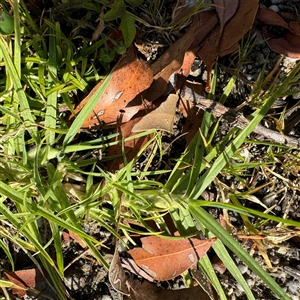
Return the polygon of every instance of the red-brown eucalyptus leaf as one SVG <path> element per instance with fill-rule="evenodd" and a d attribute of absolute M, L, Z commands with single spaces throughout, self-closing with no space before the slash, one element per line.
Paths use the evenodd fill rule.
<path fill-rule="evenodd" d="M 289 28 L 291 32 L 300 36 L 300 25 L 299 23 L 295 21 L 291 21 L 290 23 L 289 21 Z"/>
<path fill-rule="evenodd" d="M 132 131 L 133 132 L 145 131 L 153 129 L 166 131 L 171 132 L 173 131 L 174 120 L 176 109 L 176 105 L 179 99 L 178 95 L 174 94 L 170 94 L 166 100 L 157 108 L 153 111 L 146 115 L 137 123 L 133 126 Z"/>
<path fill-rule="evenodd" d="M 179 70 L 182 64 L 184 55 L 187 50 L 193 41 L 197 30 L 197 25 L 193 24 L 184 35 L 168 48 L 158 60 L 153 63 L 151 67 L 154 75 L 152 84 L 146 92 L 144 96 L 148 101 L 153 101 L 157 99 L 166 92 L 170 76 L 175 72 Z"/>
<path fill-rule="evenodd" d="M 153 79 L 153 74 L 151 68 L 143 61 L 137 58 L 133 45 L 121 58 L 112 71 L 112 78 L 104 92 L 99 99 L 99 100 L 93 111 L 85 121 L 82 127 L 87 128 L 99 125 L 102 122 L 113 125 L 117 123 L 117 121 L 126 122 L 128 121 L 140 110 L 142 102 L 141 92 L 149 87 Z M 75 113 L 78 114 L 102 83 L 100 81 L 90 93 L 75 109 Z"/>
<path fill-rule="evenodd" d="M 220 36 L 220 32 L 221 28 L 220 25 L 215 26 L 214 28 L 207 36 L 199 45 L 198 55 L 204 62 L 207 67 L 208 76 L 207 89 L 208 91 L 210 88 L 210 77 L 211 71 L 217 57 L 221 57 L 234 52 L 239 47 L 238 42 L 251 28 L 255 18 L 256 13 L 258 8 L 259 0 L 244 0 L 240 2 L 236 12 L 234 16 L 225 24 L 221 37 Z M 200 18 L 201 20 L 201 13 Z"/>
<path fill-rule="evenodd" d="M 278 38 L 273 38 L 267 41 L 267 43 L 272 50 L 278 53 L 282 54 L 291 58 L 298 59 L 300 58 L 300 37 L 296 35 L 289 32 L 289 33 L 285 34 L 284 37 Z M 263 32 L 266 38 L 269 34 L 265 31 L 264 31 Z"/>
<path fill-rule="evenodd" d="M 277 13 L 270 9 L 266 8 L 259 9 L 257 14 L 257 18 L 267 24 L 266 26 L 264 26 L 262 31 L 267 43 L 272 50 L 276 52 L 287 56 L 291 58 L 300 59 L 300 25 L 296 22 L 292 22 L 288 23 L 281 18 Z M 279 26 L 287 30 L 287 32 L 283 34 L 277 35 L 268 31 L 268 25 L 273 25 Z"/>
<path fill-rule="evenodd" d="M 194 266 L 197 262 L 209 249 L 216 239 L 208 239 L 202 240 L 194 238 L 186 239 L 166 239 L 155 236 L 141 238 L 142 244 L 142 248 L 136 248 L 129 251 L 129 253 L 133 258 L 139 267 L 148 273 L 153 279 L 161 281 L 165 280 L 169 280 L 181 274 L 190 267 Z"/>
<path fill-rule="evenodd" d="M 286 21 L 285 21 L 274 11 L 268 8 L 260 8 L 257 13 L 257 19 L 269 25 L 273 25 L 285 28 L 285 29 L 289 30 L 289 27 Z"/>
<path fill-rule="evenodd" d="M 216 5 L 215 8 L 217 12 L 220 22 L 220 35 L 222 35 L 224 28 L 225 25 L 235 14 L 239 5 L 239 0 L 213 0 L 213 3 Z M 245 0 L 241 0 L 243 1 Z"/>
<path fill-rule="evenodd" d="M 33 288 L 40 289 L 42 284 L 44 289 L 46 283 L 44 277 L 41 273 L 37 268 L 33 269 L 29 269 L 17 271 L 4 271 L 3 274 L 7 277 L 9 281 L 18 286 L 24 288 L 22 289 L 12 288 L 12 292 L 20 297 L 22 297 L 26 295 L 26 289 L 31 288 Z"/>

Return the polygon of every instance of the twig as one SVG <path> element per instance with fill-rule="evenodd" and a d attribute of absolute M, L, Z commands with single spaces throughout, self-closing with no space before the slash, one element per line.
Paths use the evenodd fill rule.
<path fill-rule="evenodd" d="M 221 104 L 204 98 L 193 91 L 192 89 L 185 87 L 181 92 L 181 96 L 187 100 L 193 102 L 195 106 L 200 108 L 205 111 L 207 111 L 218 117 L 222 117 L 228 121 L 233 123 L 237 128 L 244 129 L 248 125 L 250 121 L 240 113 L 233 109 L 228 108 Z M 277 132 L 269 129 L 259 124 L 254 128 L 253 132 L 263 136 L 269 140 L 290 147 L 298 149 L 300 146 L 300 139 L 288 136 L 284 136 Z"/>

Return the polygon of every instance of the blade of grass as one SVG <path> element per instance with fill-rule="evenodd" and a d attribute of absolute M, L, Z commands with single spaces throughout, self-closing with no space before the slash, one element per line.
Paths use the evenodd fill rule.
<path fill-rule="evenodd" d="M 207 277 L 209 278 L 217 293 L 220 298 L 220 300 L 227 300 L 226 294 L 225 293 L 217 276 L 215 272 L 211 262 L 210 259 L 206 253 L 198 262 L 199 265 Z"/>
<path fill-rule="evenodd" d="M 269 110 L 277 98 L 275 97 L 270 97 L 262 107 L 256 111 L 255 115 L 246 128 L 240 132 L 234 140 L 225 150 L 215 161 L 211 167 L 205 173 L 195 185 L 193 192 L 189 194 L 191 198 L 197 199 L 214 179 L 221 171 L 227 163 L 229 163 L 230 159 L 236 151 L 243 143 L 246 139 L 248 135 L 252 132 L 255 127 L 262 119 Z"/>
<path fill-rule="evenodd" d="M 7 257 L 11 265 L 11 268 L 13 272 L 15 269 L 15 265 L 14 260 L 10 251 L 10 248 L 9 250 L 6 244 L 5 246 L 5 244 L 2 240 L 1 238 L 0 243 L 0 249 L 1 247 Z M 6 231 L 2 229 L 4 228 L 1 228 L 1 235 L 6 236 L 8 235 L 4 234 L 3 235 L 3 231 Z"/>
<path fill-rule="evenodd" d="M 300 222 L 275 216 L 271 214 L 267 214 L 254 209 L 251 209 L 245 206 L 220 202 L 213 202 L 201 200 L 192 200 L 192 199 L 188 201 L 194 201 L 196 205 L 198 205 L 202 207 L 212 207 L 226 209 L 234 211 L 238 213 L 243 214 L 250 217 L 253 216 L 257 216 L 267 220 L 271 220 L 276 222 L 279 223 L 283 223 L 289 226 L 300 227 Z"/>
<path fill-rule="evenodd" d="M 57 27 L 55 31 L 50 26 L 49 47 L 49 57 L 48 72 L 52 74 L 48 76 L 48 82 L 49 88 L 55 84 L 52 78 L 57 76 L 57 64 L 56 49 L 56 45 L 57 35 L 59 35 L 60 28 L 58 22 L 55 27 Z M 47 96 L 47 104 L 45 120 L 45 127 L 56 128 L 57 106 L 57 91 L 54 90 L 52 93 Z M 52 144 L 55 139 L 55 131 L 47 132 L 47 141 L 48 145 Z"/>
<path fill-rule="evenodd" d="M 291 300 L 281 288 L 267 272 L 247 253 L 231 235 L 208 213 L 204 209 L 200 207 L 191 200 L 189 203 L 189 209 L 196 220 L 200 224 L 201 224 L 216 236 L 217 236 L 220 241 L 234 253 L 256 274 L 261 278 L 280 299 L 287 300 Z"/>
<path fill-rule="evenodd" d="M 92 111 L 100 97 L 103 93 L 108 85 L 112 77 L 112 71 L 103 81 L 99 89 L 97 89 L 88 102 L 83 108 L 77 116 L 69 129 L 69 130 L 64 139 L 63 144 L 63 149 L 65 149 L 67 145 L 71 142 L 80 129 L 82 125 L 86 119 Z"/>
<path fill-rule="evenodd" d="M 240 271 L 232 259 L 227 250 L 224 246 L 222 242 L 219 240 L 213 244 L 213 248 L 217 255 L 224 264 L 228 270 L 242 287 L 249 300 L 254 300 L 255 298 L 252 293 L 246 281 L 242 275 L 241 275 Z M 208 238 L 212 238 L 216 236 L 208 232 Z"/>
<path fill-rule="evenodd" d="M 189 210 L 185 208 L 181 208 L 179 211 L 178 209 L 174 210 L 174 209 L 169 212 L 177 229 L 180 233 L 183 236 L 197 232 L 197 227 L 196 229 L 194 221 L 192 218 Z M 227 299 L 217 276 L 209 259 L 207 255 L 203 256 L 198 263 L 199 263 L 206 275 L 212 283 L 221 299 L 221 300 L 225 300 Z"/>
<path fill-rule="evenodd" d="M 23 89 L 16 69 L 13 63 L 6 44 L 4 37 L 1 34 L 0 39 L 0 49 L 4 58 L 5 65 L 13 83 L 15 92 L 16 92 L 18 101 L 20 106 L 20 114 L 25 123 L 25 127 L 34 140 L 34 141 L 39 142 L 39 134 L 35 122 L 34 118 L 32 114 L 26 95 Z"/>
<path fill-rule="evenodd" d="M 13 55 L 14 62 L 15 69 L 19 79 L 21 76 L 21 39 L 20 24 L 19 5 L 18 0 L 13 0 L 14 14 L 14 57 Z"/>

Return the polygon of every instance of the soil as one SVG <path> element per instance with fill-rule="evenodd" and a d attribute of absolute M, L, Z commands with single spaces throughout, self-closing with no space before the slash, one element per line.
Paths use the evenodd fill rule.
<path fill-rule="evenodd" d="M 253 186 L 259 186 L 272 182 L 263 189 L 258 190 L 254 195 L 260 202 L 245 200 L 245 205 L 264 211 L 264 205 L 277 216 L 291 219 L 300 222 L 299 161 L 297 150 L 292 150 L 289 155 L 278 156 L 278 163 L 274 164 L 272 169 L 258 170 L 256 174 L 248 174 L 253 178 Z M 270 271 L 267 267 L 266 262 L 250 240 L 244 239 L 238 239 L 244 248 L 264 267 L 293 300 L 300 299 L 300 257 L 299 253 L 300 245 L 299 235 L 293 231 L 286 228 L 268 224 L 264 229 L 265 233 L 269 233 L 271 237 L 265 242 L 269 259 L 273 267 Z M 71 264 L 66 271 L 64 283 L 71 297 L 76 300 L 88 299 L 93 300 L 119 300 L 127 298 L 114 290 L 109 282 L 107 270 L 100 264 L 74 240 L 64 240 L 64 249 L 65 265 Z M 280 56 L 269 48 L 257 32 L 257 43 L 247 61 L 244 65 L 232 94 L 226 103 L 227 106 L 235 107 L 243 102 L 249 95 L 252 86 L 267 61 L 265 74 L 269 73 L 274 67 Z M 233 254 L 232 256 L 246 280 L 257 300 L 277 299 L 274 295 L 250 269 Z M 112 259 L 114 248 L 111 235 L 97 223 L 84 224 L 86 232 L 104 243 L 108 248 L 101 250 L 108 262 Z M 222 272 L 216 271 L 229 299 L 247 299 L 242 289 L 228 271 Z M 260 0 L 261 5 L 268 7 L 275 5 L 281 13 L 285 11 L 291 13 L 300 12 L 300 1 L 288 0 Z M 228 56 L 219 60 L 220 81 L 217 86 L 220 95 L 234 65 L 234 56 Z M 240 154 L 252 161 L 262 161 L 266 159 L 268 147 L 257 144 L 245 148 Z M 223 175 L 219 179 L 228 191 L 232 189 L 243 190 L 243 184 L 229 176 Z M 180 155 L 180 151 L 184 149 L 184 142 L 179 139 L 173 143 L 172 139 L 166 138 L 164 142 L 168 145 L 172 142 L 172 146 L 167 154 L 173 157 Z M 284 58 L 280 66 L 284 74 L 287 74 L 295 63 L 292 59 Z M 230 212 L 230 221 L 235 228 L 240 228 L 243 224 L 240 215 Z M 300 101 L 300 93 L 289 97 L 288 110 Z M 300 136 L 300 127 L 296 121 L 290 128 L 288 134 Z M 221 129 L 215 138 L 221 137 L 228 129 L 230 125 L 224 120 L 220 127 Z M 180 277 L 168 283 L 168 287 L 181 286 Z M 217 209 L 208 209 L 212 216 L 218 218 L 222 211 Z M 260 140 L 260 136 L 254 135 L 250 138 Z M 137 167 L 143 167 L 142 159 Z M 26 295 L 26 300 L 35 298 Z M 273 120 L 268 120 L 271 127 Z M 276 110 L 283 108 L 279 105 Z M 220 194 L 216 186 L 216 193 Z M 38 299 L 47 299 L 42 296 Z M 212 260 L 215 255 L 211 254 Z"/>

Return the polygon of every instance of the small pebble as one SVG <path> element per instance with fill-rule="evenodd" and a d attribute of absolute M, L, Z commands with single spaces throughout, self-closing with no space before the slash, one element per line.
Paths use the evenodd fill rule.
<path fill-rule="evenodd" d="M 251 75 L 245 74 L 246 77 L 248 81 L 249 81 L 253 80 L 253 76 Z"/>
<path fill-rule="evenodd" d="M 297 290 L 299 287 L 299 282 L 297 281 L 291 281 L 287 284 L 288 288 L 288 289 L 291 293 L 296 294 L 297 294 Z"/>
<path fill-rule="evenodd" d="M 274 11 L 275 12 L 279 12 L 279 9 L 277 5 L 272 5 L 268 8 Z"/>
<path fill-rule="evenodd" d="M 249 287 L 252 288 L 254 284 L 254 281 L 251 279 L 247 279 L 247 281 L 246 281 Z"/>
<path fill-rule="evenodd" d="M 242 274 L 246 273 L 248 269 L 248 267 L 244 265 L 240 265 L 242 264 L 238 265 L 238 268 L 241 273 Z"/>

